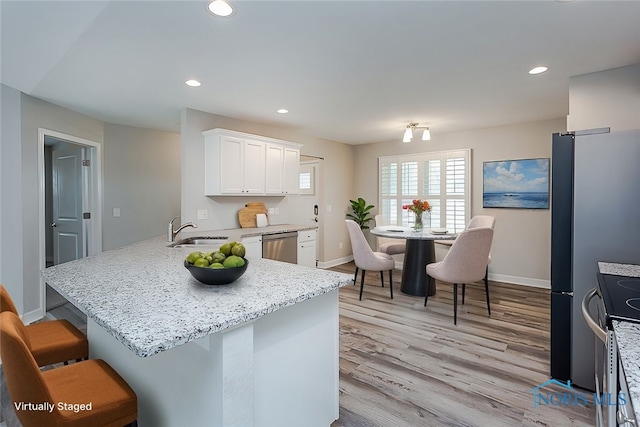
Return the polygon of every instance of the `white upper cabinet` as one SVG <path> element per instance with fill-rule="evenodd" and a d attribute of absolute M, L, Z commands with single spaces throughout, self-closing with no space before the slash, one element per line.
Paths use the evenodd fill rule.
<path fill-rule="evenodd" d="M 244 143 L 243 170 L 244 194 L 263 194 L 265 191 L 265 145 L 263 142 L 255 140 L 245 139 Z"/>
<path fill-rule="evenodd" d="M 299 148 L 282 144 L 272 143 L 266 143 L 266 175 L 265 186 L 266 194 L 273 195 L 286 195 L 299 194 L 299 174 L 300 152 Z"/>
<path fill-rule="evenodd" d="M 222 129 L 215 129 L 203 132 L 205 139 L 205 195 L 209 196 L 230 195 L 277 195 L 281 196 L 298 193 L 298 178 L 300 151 L 300 144 L 277 140 L 270 138 Z"/>
<path fill-rule="evenodd" d="M 266 145 L 266 170 L 265 189 L 267 194 L 272 194 L 279 195 L 283 194 L 284 178 L 284 145 L 270 143 Z"/>
<path fill-rule="evenodd" d="M 235 195 L 260 194 L 264 193 L 265 146 L 264 142 L 222 135 L 216 136 L 205 136 L 205 195 Z"/>
<path fill-rule="evenodd" d="M 296 148 L 284 146 L 284 160 L 283 164 L 284 170 L 284 180 L 283 189 L 285 194 L 299 194 L 299 182 L 300 160 L 300 150 Z"/>

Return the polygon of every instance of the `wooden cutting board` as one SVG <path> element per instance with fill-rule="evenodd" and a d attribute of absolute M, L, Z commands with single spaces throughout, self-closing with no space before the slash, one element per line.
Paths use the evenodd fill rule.
<path fill-rule="evenodd" d="M 245 205 L 246 208 L 252 209 L 257 211 L 257 213 L 261 213 L 268 214 L 268 210 L 266 206 L 263 202 L 250 202 Z"/>
<path fill-rule="evenodd" d="M 239 223 L 242 228 L 256 228 L 257 226 L 256 215 L 259 213 L 268 214 L 268 210 L 265 204 L 261 202 L 251 202 L 247 203 L 245 207 L 239 210 L 238 215 Z"/>

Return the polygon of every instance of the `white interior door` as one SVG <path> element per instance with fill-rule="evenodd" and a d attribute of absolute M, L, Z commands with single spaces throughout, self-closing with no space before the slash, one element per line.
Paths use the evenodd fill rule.
<path fill-rule="evenodd" d="M 54 150 L 52 154 L 53 194 L 53 221 L 51 225 L 53 229 L 53 260 L 54 264 L 62 263 L 84 257 L 82 186 L 82 160 L 83 148 L 71 145 L 63 150 Z"/>
<path fill-rule="evenodd" d="M 316 260 L 319 260 L 319 252 L 323 235 L 321 227 L 322 221 L 320 205 L 320 165 L 318 161 L 306 161 L 300 163 L 300 194 L 296 196 L 288 196 L 290 213 L 290 217 L 297 224 L 305 225 L 310 224 L 318 226 L 316 248 Z"/>

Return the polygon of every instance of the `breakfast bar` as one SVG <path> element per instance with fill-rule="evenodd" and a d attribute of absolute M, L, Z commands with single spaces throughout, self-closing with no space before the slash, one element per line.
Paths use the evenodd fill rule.
<path fill-rule="evenodd" d="M 206 286 L 195 280 L 183 266 L 183 261 L 190 251 L 208 249 L 188 247 L 169 248 L 164 238 L 157 238 L 48 268 L 42 272 L 47 283 L 87 315 L 90 357 L 104 359 L 122 375 L 138 395 L 140 426 L 206 425 L 211 426 L 329 426 L 338 416 L 338 288 L 351 283 L 350 275 L 264 259 L 250 259 L 246 273 L 233 283 L 221 286 Z"/>

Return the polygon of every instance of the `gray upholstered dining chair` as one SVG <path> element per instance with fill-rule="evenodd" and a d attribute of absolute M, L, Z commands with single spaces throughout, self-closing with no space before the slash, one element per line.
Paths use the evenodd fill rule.
<path fill-rule="evenodd" d="M 477 215 L 473 216 L 467 225 L 467 229 L 484 227 L 488 227 L 494 229 L 495 223 L 495 219 L 493 216 L 483 215 Z"/>
<path fill-rule="evenodd" d="M 406 240 L 386 238 L 382 237 L 377 237 L 377 241 L 378 251 L 390 255 L 404 254 L 406 247 Z M 382 214 L 379 214 L 374 217 L 375 221 L 375 226 L 378 227 L 386 225 Z"/>
<path fill-rule="evenodd" d="M 442 261 L 426 265 L 427 274 L 437 280 L 453 284 L 454 310 L 454 324 L 457 324 L 457 285 L 475 282 L 483 279 L 487 265 L 493 237 L 493 230 L 489 227 L 482 227 L 468 229 L 459 234 Z M 490 316 L 490 305 L 488 285 L 485 283 L 486 298 L 488 311 Z M 428 292 L 423 305 L 427 306 Z"/>
<path fill-rule="evenodd" d="M 467 229 L 470 229 L 484 227 L 488 227 L 494 230 L 496 221 L 493 216 L 483 215 L 478 215 L 471 218 L 471 219 L 467 225 Z M 491 262 L 491 250 L 489 253 L 487 267 L 485 271 L 484 281 L 488 296 L 488 266 Z M 462 305 L 465 301 L 465 293 L 466 287 L 463 283 L 462 290 Z M 489 307 L 489 315 L 491 314 Z"/>
<path fill-rule="evenodd" d="M 349 234 L 356 267 L 356 277 L 359 269 L 361 269 L 361 283 L 359 299 L 362 300 L 363 289 L 366 271 L 379 271 L 382 285 L 384 288 L 384 271 L 389 271 L 389 286 L 391 299 L 393 299 L 393 292 L 392 271 L 395 265 L 395 261 L 390 255 L 380 252 L 374 252 L 371 248 L 358 224 L 351 220 L 345 220 Z"/>

